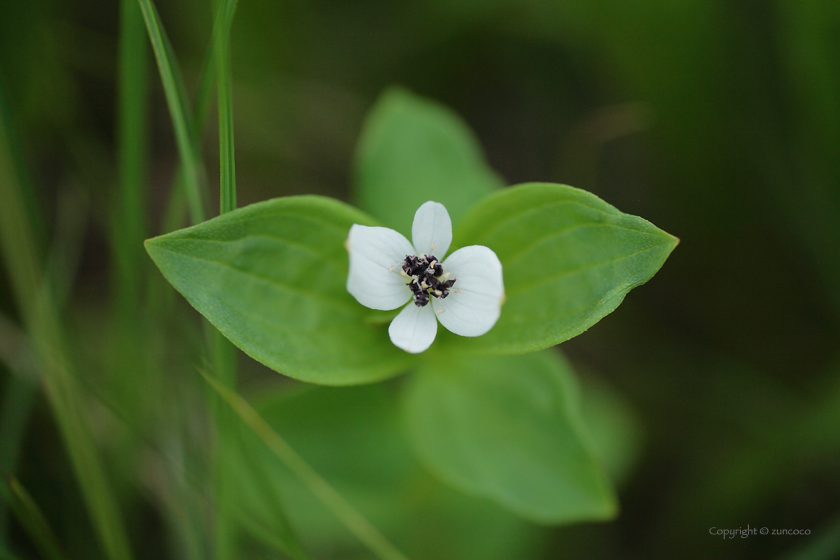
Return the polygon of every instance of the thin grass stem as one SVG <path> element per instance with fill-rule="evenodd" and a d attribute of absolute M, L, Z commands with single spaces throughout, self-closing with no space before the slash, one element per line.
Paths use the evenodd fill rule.
<path fill-rule="evenodd" d="M 93 438 L 86 413 L 87 407 L 71 373 L 64 339 L 49 283 L 44 281 L 35 239 L 18 180 L 20 174 L 11 155 L 12 135 L 7 125 L 9 111 L 0 88 L 0 244 L 11 281 L 13 295 L 22 316 L 42 373 L 42 382 L 72 463 L 93 524 L 106 555 L 110 560 L 129 560 L 131 555 L 124 524 Z"/>
<path fill-rule="evenodd" d="M 215 55 L 219 128 L 220 172 L 220 197 L 219 201 L 220 215 L 233 210 L 236 206 L 235 162 L 234 151 L 230 37 L 237 0 L 217 0 L 213 34 L 213 44 L 212 51 Z M 216 485 L 218 506 L 216 520 L 216 547 L 219 560 L 237 557 L 237 534 L 235 522 L 232 516 L 235 503 L 230 482 L 232 478 L 228 472 L 230 461 L 226 460 L 228 454 L 237 453 L 236 426 L 232 411 L 217 398 L 214 404 L 214 412 L 218 433 L 218 444 L 216 452 Z M 214 337 L 214 363 L 219 382 L 233 390 L 236 386 L 237 371 L 236 362 L 236 348 L 217 330 Z"/>
<path fill-rule="evenodd" d="M 206 214 L 201 193 L 201 178 L 200 159 L 195 144 L 195 136 L 190 118 L 191 114 L 183 81 L 174 53 L 155 6 L 151 0 L 138 0 L 145 20 L 147 30 L 157 62 L 175 133 L 176 141 L 182 164 L 185 189 L 188 197 L 191 220 L 194 224 L 204 221 Z"/>
<path fill-rule="evenodd" d="M 16 478 L 12 477 L 8 482 L 4 481 L 0 482 L 0 494 L 10 503 L 17 518 L 45 559 L 50 560 L 68 560 L 53 530 L 36 502 Z"/>
<path fill-rule="evenodd" d="M 214 41 L 216 57 L 218 89 L 219 128 L 220 156 L 220 213 L 223 214 L 236 208 L 236 193 L 232 93 L 232 79 L 230 41 L 233 19 L 238 0 L 217 1 L 218 11 L 214 28 Z"/>
<path fill-rule="evenodd" d="M 350 504 L 324 479 L 268 424 L 250 404 L 238 394 L 203 372 L 200 373 L 205 379 L 233 410 L 242 421 L 256 434 L 276 457 L 337 517 L 342 524 L 379 558 L 383 560 L 408 560 L 405 556 L 360 513 Z"/>
<path fill-rule="evenodd" d="M 147 101 L 148 94 L 146 34 L 142 12 L 135 0 L 121 0 L 120 11 L 120 34 L 118 76 L 118 91 L 117 160 L 119 187 L 117 203 L 112 214 L 113 250 L 116 267 L 116 295 L 121 317 L 127 318 L 137 309 L 140 280 L 140 262 L 143 257 L 142 242 L 146 236 L 146 219 L 144 208 L 147 155 L 148 118 Z"/>

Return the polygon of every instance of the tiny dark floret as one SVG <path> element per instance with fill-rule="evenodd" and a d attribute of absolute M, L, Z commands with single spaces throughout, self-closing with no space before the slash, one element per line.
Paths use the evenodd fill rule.
<path fill-rule="evenodd" d="M 441 281 L 440 278 L 444 276 L 444 270 L 442 265 L 434 255 L 424 255 L 420 257 L 413 255 L 407 255 L 401 266 L 404 273 L 411 278 L 407 285 L 413 293 L 415 306 L 424 307 L 431 301 L 431 297 L 445 299 L 455 282 L 454 278 Z"/>

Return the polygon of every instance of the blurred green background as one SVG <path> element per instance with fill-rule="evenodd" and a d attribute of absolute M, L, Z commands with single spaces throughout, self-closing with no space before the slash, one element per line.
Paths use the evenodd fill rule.
<path fill-rule="evenodd" d="M 444 487 L 418 474 L 417 493 L 426 487 L 447 510 L 416 508 L 387 492 L 387 476 L 351 483 L 350 500 L 384 519 L 382 530 L 420 558 L 646 558 L 840 558 L 840 71 L 840 3 L 835 0 L 638 0 L 474 1 L 387 2 L 383 0 L 241 0 L 231 38 L 239 206 L 288 194 L 316 193 L 353 201 L 352 158 L 364 116 L 385 88 L 397 84 L 451 107 L 474 129 L 492 166 L 511 184 L 529 181 L 563 182 L 592 192 L 623 211 L 643 217 L 683 240 L 661 271 L 597 326 L 561 346 L 580 377 L 592 430 L 607 424 L 603 437 L 623 462 L 619 484 L 621 514 L 612 522 L 555 528 L 532 526 L 481 502 L 463 502 Z M 207 388 L 194 371 L 206 353 L 196 314 L 164 284 L 137 242 L 126 250 L 137 252 L 143 305 L 119 296 L 119 249 L 121 221 L 117 163 L 119 2 L 0 2 L 0 83 L 11 155 L 2 180 L 17 176 L 60 319 L 78 387 L 137 558 L 206 558 L 208 494 Z M 8 226 L 0 289 L 0 468 L 26 488 L 69 558 L 103 558 L 48 398 L 39 390 L 23 327 L 26 313 L 12 295 L 14 228 Z M 354 447 L 372 419 L 348 427 L 327 413 L 350 405 L 332 389 L 312 393 L 241 357 L 240 391 L 255 398 L 292 400 L 275 414 L 293 445 L 327 471 L 330 457 L 317 459 L 341 430 L 361 429 L 333 444 Z M 146 175 L 141 187 L 145 237 L 187 224 L 184 210 L 164 216 L 179 158 L 159 77 L 149 50 L 136 87 L 149 89 Z M 192 95 L 198 91 L 213 26 L 209 2 L 174 0 L 157 5 Z M 359 558 L 312 507 L 292 495 L 286 511 L 314 558 Z M 0 512 L 0 558 L 50 558 L 5 504 Z M 277 558 L 276 527 L 246 519 L 241 558 Z M 347 389 L 346 398 L 390 419 L 387 394 L 399 380 L 383 387 Z M 710 528 L 809 529 L 810 536 L 754 536 L 730 539 L 709 535 Z M 203 149 L 214 209 L 218 146 L 211 115 Z M 380 463 L 407 469 L 397 441 Z"/>

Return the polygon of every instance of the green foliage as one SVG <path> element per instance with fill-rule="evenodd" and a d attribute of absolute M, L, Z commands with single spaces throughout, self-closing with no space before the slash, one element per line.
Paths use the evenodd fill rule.
<path fill-rule="evenodd" d="M 374 381 L 399 373 L 406 365 L 406 355 L 391 345 L 385 327 L 368 322 L 369 310 L 359 305 L 346 291 L 347 258 L 343 243 L 352 223 L 372 223 L 364 214 L 335 200 L 311 196 L 302 196 L 267 201 L 236 210 L 201 224 L 147 241 L 147 250 L 166 278 L 201 313 L 244 352 L 277 371 L 308 382 L 341 385 Z"/>
<path fill-rule="evenodd" d="M 251 434 L 247 433 L 249 428 L 241 426 L 241 422 L 236 419 L 230 423 L 237 427 L 237 445 L 229 447 L 227 452 L 222 458 L 226 467 L 225 472 L 227 489 L 233 496 L 236 505 L 235 516 L 245 532 L 272 549 L 279 551 L 296 560 L 305 560 L 309 558 L 305 552 L 295 530 L 291 525 L 285 506 L 285 497 L 279 490 L 280 483 L 268 467 L 265 453 L 262 448 L 264 444 Z"/>
<path fill-rule="evenodd" d="M 218 8 L 218 12 L 214 26 L 213 45 L 217 66 L 219 121 L 220 167 L 220 213 L 224 213 L 236 208 L 236 191 L 234 149 L 233 111 L 232 92 L 232 78 L 230 46 L 230 36 L 237 0 L 220 0 L 216 2 Z"/>
<path fill-rule="evenodd" d="M 335 515 L 349 530 L 377 556 L 384 560 L 408 560 L 387 539 L 361 515 L 283 439 L 247 401 L 230 389 L 225 387 L 220 383 L 205 375 L 204 377 L 238 416 L 244 425 L 252 431 L 272 454 L 283 463 L 295 477 Z M 286 552 L 294 553 L 296 558 L 305 556 L 293 549 Z"/>
<path fill-rule="evenodd" d="M 643 219 L 622 213 L 593 195 L 572 187 L 548 184 L 528 184 L 507 189 L 485 199 L 473 208 L 456 229 L 454 243 L 458 246 L 478 244 L 493 248 L 503 265 L 507 300 L 498 324 L 485 336 L 462 341 L 447 336 L 447 343 L 463 345 L 468 352 L 495 354 L 521 353 L 547 348 L 580 334 L 616 308 L 631 289 L 646 282 L 654 275 L 679 241 Z"/>
<path fill-rule="evenodd" d="M 365 214 L 334 200 L 313 196 L 276 199 L 239 209 L 199 225 L 147 241 L 147 250 L 166 278 L 201 313 L 244 352 L 280 373 L 317 384 L 344 385 L 376 381 L 413 367 L 417 371 L 409 385 L 405 412 L 413 444 L 420 456 L 442 478 L 463 491 L 490 498 L 524 517 L 546 524 L 611 518 L 617 510 L 616 499 L 582 426 L 573 380 L 566 364 L 554 353 L 497 358 L 487 356 L 539 350 L 575 336 L 615 308 L 630 289 L 648 280 L 662 264 L 677 240 L 642 219 L 623 214 L 593 195 L 562 185 L 532 184 L 497 191 L 495 175 L 481 162 L 480 151 L 462 123 L 442 108 L 397 89 L 385 95 L 368 122 L 359 155 L 360 195 L 367 208 L 394 226 L 398 217 L 407 228 L 418 205 L 430 198 L 441 200 L 465 216 L 456 232 L 456 243 L 485 245 L 495 250 L 503 263 L 508 298 L 499 323 L 488 335 L 471 339 L 448 335 L 424 357 L 408 356 L 391 345 L 384 325 L 393 314 L 371 313 L 346 292 L 347 257 L 342 245 L 352 223 L 372 224 Z M 617 471 L 627 453 L 619 452 Z"/>
<path fill-rule="evenodd" d="M 147 153 L 148 135 L 148 77 L 147 68 L 148 50 L 146 33 L 140 8 L 136 0 L 120 0 L 120 27 L 118 101 L 118 147 L 117 162 L 120 186 L 118 196 L 112 212 L 112 228 L 117 276 L 116 283 L 121 311 L 126 320 L 136 311 L 141 282 L 142 242 L 147 236 L 147 227 L 144 206 L 146 170 L 148 163 Z"/>
<path fill-rule="evenodd" d="M 221 215 L 236 209 L 235 153 L 234 142 L 230 36 L 237 0 L 217 0 L 215 4 L 217 13 L 213 29 L 212 49 L 216 63 L 219 132 L 220 170 L 219 210 Z M 231 516 L 233 497 L 231 479 L 237 475 L 230 467 L 231 457 L 240 451 L 235 439 L 235 426 L 231 412 L 216 399 L 213 411 L 218 434 L 216 481 L 217 512 L 215 518 L 215 548 L 218 559 L 238 556 L 237 541 L 238 536 Z M 213 343 L 214 365 L 217 377 L 226 387 L 235 388 L 237 376 L 236 348 L 217 331 Z M 294 536 L 284 516 L 275 531 L 277 540 L 282 544 L 294 542 Z"/>
<path fill-rule="evenodd" d="M 501 180 L 484 162 L 478 143 L 464 122 L 447 108 L 401 89 L 391 89 L 382 96 L 367 118 L 356 155 L 356 194 L 360 206 L 383 224 L 410 237 L 410 230 L 415 211 L 424 202 L 433 200 L 444 204 L 455 223 L 478 201 L 503 185 Z"/>
<path fill-rule="evenodd" d="M 578 335 L 616 308 L 630 289 L 650 280 L 679 241 L 641 218 L 626 215 L 591 194 L 562 185 L 530 184 L 494 193 L 501 184 L 496 174 L 485 165 L 478 143 L 460 119 L 445 108 L 398 88 L 386 92 L 368 116 L 356 158 L 357 194 L 361 207 L 389 227 L 407 234 L 416 209 L 429 199 L 445 204 L 456 226 L 453 250 L 460 246 L 476 244 L 491 247 L 501 259 L 504 269 L 507 300 L 500 321 L 488 335 L 469 340 L 445 334 L 440 338 L 463 352 L 505 354 L 540 350 Z"/>
<path fill-rule="evenodd" d="M 610 518 L 617 513 L 617 503 L 604 473 L 595 460 L 589 445 L 583 440 L 573 379 L 567 365 L 550 351 L 522 356 L 492 357 L 426 362 L 412 379 L 406 397 L 406 419 L 413 443 L 419 455 L 446 480 L 465 491 L 494 499 L 517 513 L 541 523 L 561 523 Z"/>
<path fill-rule="evenodd" d="M 11 153 L 10 146 L 15 145 L 14 134 L 6 119 L 9 112 L 4 90 L 0 87 L 0 248 L 7 269 L 11 276 L 11 291 L 22 317 L 41 371 L 41 381 L 72 461 L 83 496 L 105 554 L 111 560 L 128 560 L 132 558 L 127 535 L 109 477 L 106 472 L 92 433 L 90 419 L 86 414 L 85 394 L 79 387 L 75 373 L 69 364 L 66 342 L 60 323 L 49 279 L 43 277 L 34 232 L 24 202 L 23 190 L 19 181 L 23 173 Z"/>
<path fill-rule="evenodd" d="M 352 223 L 370 223 L 368 218 L 346 206 L 320 198 L 291 198 L 261 203 L 195 227 L 148 241 L 147 248 L 164 275 L 199 311 L 248 354 L 277 371 L 310 382 L 339 385 L 371 381 L 399 373 L 409 359 L 392 348 L 376 318 L 350 298 L 343 286 L 348 261 L 341 245 Z M 500 354 L 535 351 L 569 339 L 614 309 L 630 289 L 650 279 L 678 241 L 644 220 L 623 214 L 591 194 L 561 185 L 531 184 L 500 191 L 474 206 L 456 232 L 456 243 L 485 245 L 495 250 L 503 262 L 508 300 L 499 323 L 488 335 L 472 339 L 442 335 L 444 349 L 453 352 Z M 437 106 L 396 90 L 385 96 L 369 122 L 359 161 L 363 197 L 378 215 L 389 216 L 379 201 L 385 200 L 403 216 L 417 209 L 403 201 L 436 196 L 460 209 L 493 188 L 492 171 L 481 166 L 479 151 L 459 121 Z M 405 191 L 406 180 L 420 181 Z M 458 187 L 468 175 L 465 188 Z"/>
<path fill-rule="evenodd" d="M 30 560 L 64 550 L 68 558 L 164 558 L 196 560 L 295 558 L 362 560 L 373 555 L 275 453 L 278 433 L 309 463 L 338 494 L 411 560 L 535 560 L 539 558 L 747 558 L 827 559 L 840 556 L 837 477 L 840 415 L 836 341 L 840 335 L 840 165 L 840 67 L 836 62 L 840 2 L 833 0 L 750 2 L 576 0 L 523 4 L 508 0 L 435 0 L 425 3 L 315 2 L 242 2 L 231 26 L 236 0 L 161 2 L 131 0 L 80 2 L 0 2 L 0 159 L 0 478 L 24 483 L 32 498 L 0 482 L 0 559 Z M 644 235 L 598 225 L 585 251 L 576 231 L 505 264 L 510 298 L 496 331 L 473 341 L 442 331 L 431 349 L 416 358 L 393 353 L 406 378 L 358 387 L 304 387 L 238 355 L 214 328 L 188 309 L 143 251 L 141 240 L 185 226 L 188 207 L 196 224 L 209 209 L 217 155 L 221 165 L 221 210 L 235 208 L 235 179 L 243 202 L 311 192 L 350 201 L 375 220 L 407 234 L 415 208 L 430 198 L 446 204 L 456 223 L 456 244 L 519 242 L 539 228 L 540 219 L 505 225 L 512 211 L 498 218 L 471 218 L 497 196 L 516 197 L 488 166 L 466 120 L 488 141 L 488 159 L 512 184 L 536 179 L 579 186 L 688 240 L 657 282 L 626 300 L 624 311 L 563 347 L 583 371 L 579 413 L 572 397 L 559 412 L 574 437 L 571 444 L 626 491 L 622 518 L 610 524 L 541 528 L 508 502 L 522 498 L 523 482 L 502 479 L 513 460 L 467 461 L 496 449 L 474 445 L 453 427 L 466 426 L 497 445 L 542 409 L 503 407 L 507 424 L 469 422 L 464 410 L 493 410 L 553 378 L 534 355 L 489 357 L 539 347 L 579 332 L 619 302 L 611 296 L 658 266 L 649 252 L 536 286 L 528 284 L 579 258 L 643 244 Z M 432 456 L 403 433 L 416 386 L 442 388 L 421 405 L 460 417 L 425 446 L 466 441 L 444 457 Z M 194 373 L 198 365 L 228 389 L 248 395 L 271 427 L 253 431 Z M 725 540 L 708 536 L 708 525 L 733 528 L 746 524 L 811 529 L 810 536 Z M 376 332 L 372 354 L 392 352 L 385 331 L 393 314 L 362 311 L 349 317 L 357 330 Z M 387 84 L 397 82 L 424 95 L 389 89 L 370 113 L 356 152 L 352 198 L 345 181 L 364 111 Z M 540 469 L 539 429 L 522 436 L 521 471 Z M 550 236 L 564 220 L 598 221 L 574 206 L 544 216 Z M 591 306 L 564 326 L 559 308 L 583 293 Z M 552 489 L 571 479 L 559 459 L 547 462 Z M 345 349 L 323 342 L 330 362 L 343 364 Z M 339 265 L 344 259 L 338 232 L 327 241 Z M 275 310 L 277 300 L 265 296 L 256 316 Z M 584 277 L 603 290 L 603 300 L 583 289 Z M 233 304 L 250 281 L 219 297 Z M 219 120 L 219 137 L 202 134 L 207 122 Z M 567 377 L 557 377 L 557 391 L 575 392 Z M 286 296 L 283 313 L 308 299 Z M 335 272 L 331 289 L 342 293 L 343 273 Z M 104 225 L 113 224 L 108 248 L 101 243 Z M 457 476 L 469 467 L 480 473 L 466 482 Z M 160 65 L 150 68 L 149 35 Z M 432 101 L 445 98 L 464 118 Z M 616 270 L 643 256 L 637 270 Z M 468 374 L 477 363 L 491 375 Z M 281 266 L 303 267 L 292 255 Z M 502 378 L 499 363 L 518 374 Z M 209 116 L 218 92 L 218 119 Z"/>
<path fill-rule="evenodd" d="M 203 221 L 205 214 L 201 193 L 200 157 L 195 146 L 195 135 L 190 118 L 191 112 L 182 76 L 171 44 L 152 0 L 138 0 L 141 8 L 162 81 L 184 171 L 184 184 L 190 204 L 190 213 L 193 224 Z"/>
<path fill-rule="evenodd" d="M 51 560 L 64 560 L 68 558 L 62 548 L 54 532 L 37 504 L 17 479 L 13 478 L 8 481 L 0 480 L 0 498 L 9 503 L 20 523 L 30 535 L 33 541 L 46 559 Z"/>
<path fill-rule="evenodd" d="M 271 427 L 283 436 L 295 450 L 368 520 L 392 539 L 396 546 L 411 559 L 460 560 L 502 560 L 532 557 L 540 542 L 537 531 L 526 522 L 494 503 L 453 490 L 429 474 L 413 455 L 404 434 L 400 406 L 392 387 L 378 384 L 344 388 L 311 387 L 293 392 L 278 391 L 261 395 L 255 406 Z M 262 486 L 266 490 L 259 498 L 262 503 L 270 503 L 281 497 L 293 513 L 296 527 L 315 558 L 326 558 L 336 551 L 349 560 L 368 559 L 371 555 L 355 545 L 355 538 L 325 505 L 302 486 L 291 472 L 267 453 L 243 456 L 241 468 L 246 472 L 265 468 L 277 486 Z M 253 502 L 250 509 L 256 511 L 262 508 Z"/>

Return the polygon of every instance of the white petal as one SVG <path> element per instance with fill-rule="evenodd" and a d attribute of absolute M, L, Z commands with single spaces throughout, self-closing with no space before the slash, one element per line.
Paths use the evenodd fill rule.
<path fill-rule="evenodd" d="M 411 292 L 406 285 L 407 279 L 400 274 L 401 264 L 407 255 L 413 254 L 414 249 L 405 237 L 393 230 L 381 227 L 371 227 L 355 224 L 351 227 L 347 243 L 349 255 L 349 272 L 347 282 L 347 290 L 364 306 L 378 310 L 390 310 L 398 308 L 411 298 Z"/>
<path fill-rule="evenodd" d="M 432 306 L 417 307 L 412 301 L 403 309 L 391 323 L 389 327 L 389 335 L 394 345 L 410 353 L 419 353 L 428 349 L 436 337 L 437 325 Z"/>
<path fill-rule="evenodd" d="M 445 272 L 452 274 L 456 281 L 446 299 L 433 298 L 432 303 L 437 317 L 445 328 L 458 335 L 473 337 L 485 334 L 493 327 L 500 316 L 504 293 L 502 266 L 496 254 L 489 248 L 482 246 L 468 246 L 455 251 L 443 264 Z"/>
<path fill-rule="evenodd" d="M 412 239 L 418 256 L 423 255 L 433 255 L 441 260 L 448 250 L 452 240 L 452 226 L 450 217 L 445 207 L 440 203 L 429 201 L 420 206 L 416 212 L 412 227 Z"/>

